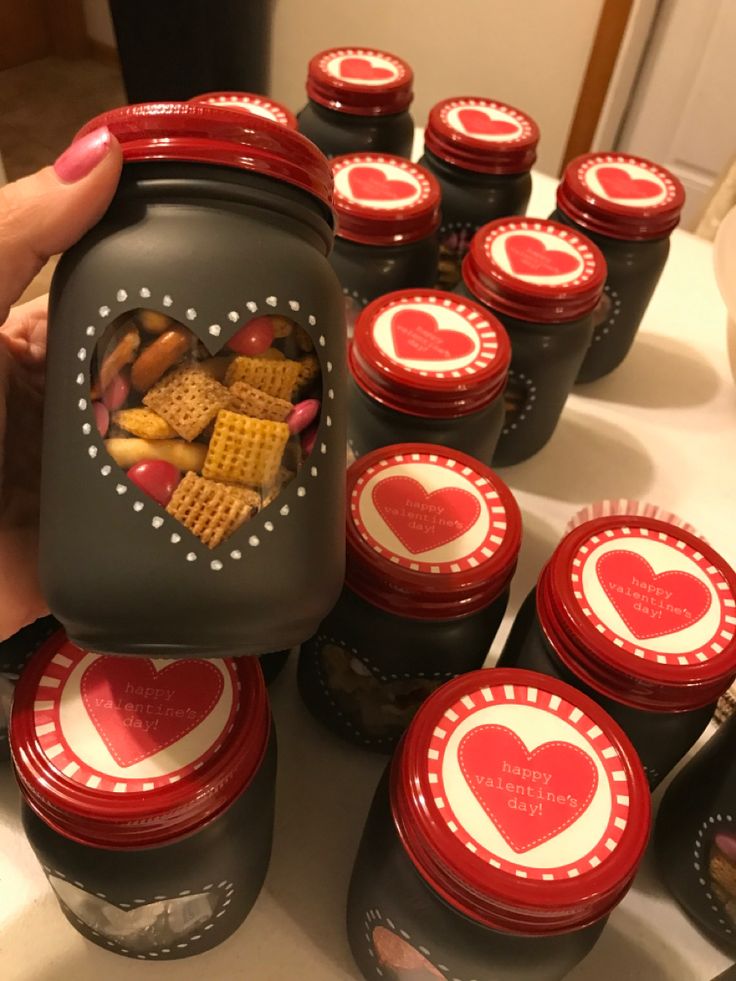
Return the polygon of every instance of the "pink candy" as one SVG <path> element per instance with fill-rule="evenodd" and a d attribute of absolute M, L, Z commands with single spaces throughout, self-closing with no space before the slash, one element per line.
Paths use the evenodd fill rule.
<path fill-rule="evenodd" d="M 318 416 L 320 411 L 321 403 L 319 399 L 306 399 L 296 404 L 290 413 L 286 420 L 289 429 L 292 434 L 298 434 L 307 428 Z"/>
<path fill-rule="evenodd" d="M 129 480 L 164 507 L 168 504 L 181 478 L 180 471 L 172 464 L 162 460 L 151 459 L 141 461 L 133 466 L 126 472 Z"/>
<path fill-rule="evenodd" d="M 124 405 L 128 397 L 130 389 L 130 384 L 127 372 L 116 375 L 102 394 L 102 401 L 110 411 L 116 411 Z"/>
<path fill-rule="evenodd" d="M 274 330 L 269 316 L 263 316 L 254 319 L 239 329 L 227 343 L 227 347 L 239 354 L 252 357 L 262 355 L 271 345 L 274 338 Z"/>
<path fill-rule="evenodd" d="M 732 861 L 736 861 L 736 836 L 729 833 L 720 832 L 715 835 L 714 840 L 717 847 Z"/>
<path fill-rule="evenodd" d="M 95 400 L 92 404 L 96 425 L 99 433 L 102 438 L 106 436 L 109 426 L 110 418 L 109 409 L 101 402 Z"/>

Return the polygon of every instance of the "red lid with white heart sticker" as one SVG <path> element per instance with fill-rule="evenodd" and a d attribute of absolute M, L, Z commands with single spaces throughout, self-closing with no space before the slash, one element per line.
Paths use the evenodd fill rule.
<path fill-rule="evenodd" d="M 387 52 L 369 48 L 340 47 L 322 51 L 312 58 L 308 66 L 307 92 L 310 99 L 329 109 L 353 115 L 376 116 L 396 114 L 408 108 L 413 98 L 413 71 L 405 61 Z"/>
<path fill-rule="evenodd" d="M 331 204 L 332 182 L 328 161 L 313 143 L 301 134 L 271 120 L 253 113 L 245 115 L 242 110 L 200 102 L 163 102 L 136 104 L 113 109 L 90 120 L 75 136 L 75 141 L 102 126 L 107 126 L 120 143 L 125 163 L 168 160 L 220 165 L 257 173 L 295 186 L 314 196 L 329 209 Z"/>
<path fill-rule="evenodd" d="M 694 709 L 715 702 L 736 676 L 736 574 L 719 554 L 704 541 L 683 528 L 652 518 L 624 515 L 596 519 L 581 525 L 563 539 L 540 577 L 537 595 L 539 622 L 561 660 L 591 687 L 624 703 L 643 709 L 666 711 Z"/>
<path fill-rule="evenodd" d="M 462 269 L 464 282 L 470 292 L 494 311 L 521 319 L 543 322 L 563 322 L 577 319 L 595 309 L 603 290 L 607 270 L 603 254 L 589 239 L 570 227 L 554 221 L 522 218 L 502 218 L 486 224 L 474 236 Z"/>
<path fill-rule="evenodd" d="M 79 649 L 58 631 L 31 660 L 17 688 L 10 725 L 10 742 L 18 778 L 29 806 L 51 827 L 72 839 L 102 847 L 139 847 L 174 840 L 197 829 L 227 808 L 249 783 L 265 754 L 270 726 L 270 712 L 260 665 L 254 657 L 235 660 L 165 659 L 103 655 Z"/>
<path fill-rule="evenodd" d="M 450 293 L 437 290 L 401 290 L 384 295 L 367 306 L 358 319 L 349 353 L 350 370 L 357 385 L 372 398 L 393 409 L 418 416 L 448 418 L 478 411 L 500 395 L 506 384 L 511 354 L 509 338 L 500 322 L 481 306 Z"/>
<path fill-rule="evenodd" d="M 521 519 L 518 505 L 506 485 L 493 471 L 471 457 L 439 445 L 418 443 L 387 446 L 360 457 L 348 470 L 347 561 L 346 584 L 365 599 L 387 611 L 418 618 L 447 619 L 471 613 L 489 604 L 506 589 L 515 569 L 521 538 Z"/>
<path fill-rule="evenodd" d="M 624 733 L 600 707 L 572 687 L 550 677 L 517 669 L 486 669 L 468 673 L 442 686 L 425 701 L 411 724 L 392 764 L 390 790 L 393 818 L 402 843 L 421 875 L 442 898 L 465 914 L 492 927 L 517 933 L 560 933 L 582 927 L 607 914 L 620 901 L 630 885 L 645 848 L 650 826 L 650 795 L 641 763 Z"/>
<path fill-rule="evenodd" d="M 528 171 L 536 160 L 536 149 L 539 139 L 539 128 L 532 118 L 514 107 L 488 99 L 472 97 L 458 97 L 442 100 L 431 109 L 425 133 L 425 148 L 446 162 L 463 169 L 492 174 L 516 174 Z"/>
<path fill-rule="evenodd" d="M 336 234 L 343 238 L 369 245 L 389 245 L 409 243 L 429 236 L 438 228 L 440 220 L 440 187 L 434 176 L 424 168 L 401 157 L 382 154 L 363 153 L 334 157 L 331 162 L 335 194 L 333 204 L 337 217 Z"/>
<path fill-rule="evenodd" d="M 643 158 L 628 154 L 607 153 L 603 154 L 586 154 L 573 159 L 567 166 L 557 192 L 557 206 L 578 224 L 591 231 L 617 238 L 643 240 L 665 237 L 678 225 L 685 198 L 684 188 L 678 178 L 668 170 Z"/>
<path fill-rule="evenodd" d="M 229 108 L 242 110 L 284 125 L 293 130 L 297 130 L 298 126 L 296 118 L 288 108 L 279 103 L 258 94 L 245 92 L 228 91 L 206 93 L 192 98 L 189 102 L 210 104 Z"/>

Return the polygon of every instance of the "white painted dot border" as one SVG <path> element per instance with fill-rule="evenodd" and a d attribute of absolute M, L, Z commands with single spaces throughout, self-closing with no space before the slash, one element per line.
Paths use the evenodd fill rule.
<path fill-rule="evenodd" d="M 711 911 L 717 915 L 719 924 L 729 937 L 733 937 L 735 927 L 729 927 L 724 917 L 725 911 L 721 905 L 715 905 L 721 901 L 711 893 L 708 881 L 705 877 L 706 868 L 708 863 L 708 858 L 704 853 L 704 844 L 706 832 L 710 831 L 716 823 L 723 825 L 734 825 L 734 817 L 729 813 L 718 813 L 710 816 L 702 822 L 694 841 L 693 854 L 693 868 L 698 878 L 698 884 L 704 889 L 704 895 L 710 906 Z"/>
<path fill-rule="evenodd" d="M 465 981 L 453 972 L 451 972 L 449 966 L 439 961 L 424 944 L 419 944 L 412 940 L 411 934 L 405 930 L 397 926 L 393 919 L 383 914 L 379 907 L 366 911 L 363 919 L 364 935 L 367 943 L 369 957 L 376 962 L 375 967 L 376 976 L 384 977 L 385 973 L 380 966 L 375 952 L 373 940 L 373 930 L 378 926 L 383 926 L 392 933 L 404 940 L 431 963 L 436 969 L 446 976 L 447 981 Z M 468 978 L 467 981 L 481 981 L 477 978 Z"/>
<path fill-rule="evenodd" d="M 194 563 L 200 558 L 214 574 L 224 569 L 223 557 L 237 563 L 244 556 L 241 548 L 233 547 L 232 537 L 213 550 L 207 549 L 175 519 L 164 512 L 153 515 L 150 524 L 152 530 L 166 529 L 166 541 L 172 545 L 180 544 L 183 533 L 188 533 L 191 540 L 183 556 L 185 562 Z M 82 345 L 76 353 L 82 369 L 75 374 L 75 385 L 90 387 L 89 366 L 94 351 L 88 348 L 89 340 L 105 330 L 114 307 L 103 303 L 96 309 L 100 324 L 86 322 L 82 330 Z M 77 409 L 85 415 L 81 433 L 92 440 L 85 449 L 91 462 L 96 463 L 100 453 L 105 453 L 104 440 L 100 438 L 93 417 L 91 402 L 84 398 L 77 398 Z M 319 468 L 312 462 L 317 453 L 317 443 L 304 461 L 296 477 L 278 497 L 289 492 L 289 488 L 296 486 L 296 498 L 303 498 L 308 494 L 304 479 L 319 477 Z M 149 286 L 142 286 L 132 291 L 123 287 L 116 289 L 114 302 L 120 305 L 131 299 L 134 304 L 139 300 L 149 300 L 154 296 Z M 269 311 L 275 310 L 280 302 L 276 295 L 270 294 L 262 301 L 248 300 L 243 304 L 249 315 L 254 315 L 264 304 Z M 324 389 L 326 375 L 333 372 L 333 362 L 327 359 L 323 366 L 323 397 L 334 400 L 334 388 Z M 296 322 L 316 341 L 314 352 L 327 347 L 326 335 L 308 331 L 304 324 Z M 132 510 L 139 515 L 149 506 L 153 509 L 159 507 L 153 500 L 144 502 L 136 497 L 131 503 Z M 283 314 L 291 319 L 302 310 L 303 304 L 297 299 L 285 300 L 288 311 Z M 196 321 L 198 315 L 197 308 L 187 304 L 181 323 Z M 134 486 L 117 480 L 113 486 L 121 500 Z M 281 508 L 275 509 L 271 517 L 287 518 L 292 513 L 292 507 L 282 507 L 289 502 L 281 500 Z M 235 323 L 240 319 L 240 312 L 234 307 L 229 309 L 220 320 Z M 174 303 L 173 294 L 166 292 L 161 295 L 161 304 L 170 313 Z M 208 334 L 218 338 L 222 329 L 219 321 L 214 321 L 208 325 Z M 112 463 L 104 463 L 97 471 L 103 479 L 113 474 Z M 261 539 L 257 534 L 251 534 L 247 540 L 251 548 L 259 547 Z M 309 313 L 306 318 L 309 327 L 314 329 L 319 325 L 316 315 Z M 328 450 L 327 444 L 321 440 L 318 453 L 325 455 Z M 263 524 L 270 533 L 276 528 L 270 519 Z M 327 413 L 323 419 L 328 429 L 333 422 Z M 244 528 L 253 527 L 252 521 L 234 532 L 235 536 Z M 256 515 L 256 522 L 268 505 Z"/>
<path fill-rule="evenodd" d="M 185 897 L 190 894 L 211 893 L 214 888 L 218 890 L 219 901 L 217 911 L 208 921 L 195 927 L 187 940 L 168 947 L 138 953 L 107 937 L 103 933 L 94 930 L 83 920 L 63 901 L 49 881 L 50 886 L 59 904 L 81 927 L 80 932 L 91 934 L 100 945 L 133 959 L 144 960 L 168 960 L 171 953 L 179 957 L 179 952 L 201 941 L 209 931 L 213 929 L 217 920 L 227 913 L 235 891 L 234 883 L 230 880 L 226 879 L 218 883 L 211 882 L 199 888 L 186 889 L 170 894 L 160 893 L 149 899 L 134 898 L 131 902 L 119 903 L 111 902 L 106 894 L 95 892 L 89 889 L 80 881 L 55 868 L 42 864 L 42 868 L 48 880 L 52 876 L 68 882 L 87 893 L 91 899 L 98 898 L 122 910 L 127 911 L 156 902 L 163 902 Z"/>
<path fill-rule="evenodd" d="M 502 432 L 502 436 L 507 436 L 518 428 L 519 423 L 526 421 L 528 417 L 534 408 L 534 404 L 537 399 L 537 388 L 532 378 L 523 372 L 514 371 L 514 369 L 510 367 L 508 377 L 510 382 L 513 380 L 517 380 L 525 385 L 525 402 L 520 412 L 513 414 L 506 413 Z M 507 392 L 509 387 L 507 383 Z"/>

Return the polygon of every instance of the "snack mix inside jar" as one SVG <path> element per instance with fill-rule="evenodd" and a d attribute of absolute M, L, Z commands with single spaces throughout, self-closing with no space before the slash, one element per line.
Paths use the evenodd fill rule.
<path fill-rule="evenodd" d="M 399 289 L 434 286 L 437 272 L 438 250 L 437 232 L 440 220 L 440 188 L 434 177 L 423 168 L 399 157 L 373 154 L 352 154 L 331 160 L 334 182 L 334 205 L 337 223 L 335 243 L 331 261 L 343 288 L 349 337 L 360 310 L 376 297 Z"/>
<path fill-rule="evenodd" d="M 440 184 L 442 193 L 442 222 L 440 230 L 440 259 L 438 284 L 450 290 L 461 279 L 461 263 L 478 228 L 496 218 L 525 214 L 532 187 L 530 170 L 535 161 L 539 130 L 533 119 L 518 109 L 490 99 L 470 97 L 444 99 L 431 109 L 424 136 L 424 154 L 419 162 L 434 174 Z"/>
<path fill-rule="evenodd" d="M 605 256 L 608 270 L 605 291 L 594 314 L 594 332 L 590 349 L 581 367 L 577 382 L 590 382 L 610 373 L 624 360 L 635 339 L 639 326 L 666 262 L 669 251 L 669 236 L 679 222 L 685 196 L 681 182 L 668 170 L 645 159 L 627 154 L 585 154 L 572 160 L 567 166 L 557 193 L 557 208 L 551 217 L 585 232 Z"/>
<path fill-rule="evenodd" d="M 649 833 L 650 799 L 642 767 L 624 733 L 596 704 L 566 684 L 528 671 L 490 669 L 471 672 L 444 685 L 421 706 L 379 784 L 363 834 L 349 890 L 347 917 L 350 946 L 362 976 L 367 979 L 517 979 L 528 981 L 560 981 L 594 947 L 609 914 L 626 894 L 642 857 Z"/>
<path fill-rule="evenodd" d="M 601 704 L 624 730 L 638 752 L 652 787 L 656 786 L 695 743 L 710 721 L 717 701 L 736 675 L 736 639 L 734 632 L 736 601 L 736 574 L 714 549 L 689 531 L 656 519 L 629 515 L 598 518 L 582 524 L 563 539 L 539 579 L 537 587 L 522 606 L 498 665 L 538 670 L 573 685 Z"/>
<path fill-rule="evenodd" d="M 455 292 L 480 302 L 500 319 L 508 333 L 513 351 L 506 394 L 506 417 L 494 459 L 494 466 L 507 466 L 526 460 L 544 447 L 553 434 L 590 343 L 593 327 L 593 312 L 601 297 L 607 268 L 600 250 L 581 234 L 558 222 L 519 218 L 502 218 L 482 227 L 475 236 L 462 266 L 463 280 Z"/>
<path fill-rule="evenodd" d="M 360 314 L 349 350 L 348 423 L 348 447 L 355 457 L 394 442 L 432 442 L 464 452 L 490 465 L 505 417 L 504 395 L 511 353 L 508 337 L 501 323 L 480 305 L 440 290 L 406 290 L 390 293 L 374 301 Z"/>
<path fill-rule="evenodd" d="M 191 956 L 218 945 L 240 926 L 258 897 L 270 859 L 277 750 L 262 673 L 256 658 L 229 660 L 129 658 L 82 651 L 58 632 L 32 659 L 18 686 L 11 719 L 10 744 L 23 799 L 22 814 L 26 834 L 65 916 L 76 930 L 103 949 L 138 960 L 167 960 Z"/>
<path fill-rule="evenodd" d="M 521 518 L 518 506 L 505 484 L 488 467 L 463 454 L 432 444 L 402 444 L 382 448 L 359 459 L 348 471 L 347 565 L 346 584 L 339 602 L 300 652 L 298 676 L 301 695 L 314 715 L 340 736 L 367 748 L 385 752 L 395 744 L 423 700 L 446 679 L 482 666 L 505 611 L 521 540 Z"/>
<path fill-rule="evenodd" d="M 373 49 L 348 47 L 328 49 L 317 54 L 310 60 L 306 87 L 309 101 L 298 115 L 299 130 L 312 141 L 329 157 L 348 153 L 369 151 L 410 157 L 414 135 L 414 123 L 408 110 L 413 98 L 413 71 L 407 63 L 393 54 Z"/>
<path fill-rule="evenodd" d="M 76 644 L 101 652 L 189 656 L 255 654 L 289 648 L 309 636 L 339 594 L 343 576 L 344 424 L 343 395 L 344 332 L 342 297 L 326 256 L 332 244 L 329 165 L 317 149 L 298 133 L 257 115 L 200 102 L 128 106 L 93 120 L 81 133 L 106 125 L 121 142 L 125 164 L 117 195 L 100 223 L 61 259 L 52 284 L 45 417 L 41 530 L 41 574 L 49 605 Z"/>

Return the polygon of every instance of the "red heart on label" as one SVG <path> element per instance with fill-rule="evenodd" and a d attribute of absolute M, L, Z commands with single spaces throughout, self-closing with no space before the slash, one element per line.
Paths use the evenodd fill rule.
<path fill-rule="evenodd" d="M 411 197 L 416 194 L 416 188 L 411 182 L 389 178 L 383 170 L 373 166 L 355 166 L 348 172 L 348 181 L 354 198 L 372 200 L 399 200 Z"/>
<path fill-rule="evenodd" d="M 545 277 L 557 276 L 575 272 L 581 267 L 581 260 L 578 256 L 562 250 L 547 248 L 542 240 L 534 236 L 522 233 L 508 236 L 505 241 L 505 248 L 512 271 L 518 275 Z"/>
<path fill-rule="evenodd" d="M 438 548 L 459 538 L 475 524 L 480 514 L 480 504 L 474 495 L 459 487 L 445 487 L 428 493 L 416 479 L 405 476 L 391 476 L 378 481 L 372 490 L 372 500 L 379 514 L 408 551 L 414 555 Z"/>
<path fill-rule="evenodd" d="M 523 853 L 555 837 L 572 825 L 589 806 L 598 785 L 598 772 L 592 760 L 582 749 L 569 743 L 555 741 L 544 743 L 531 752 L 514 732 L 505 726 L 489 724 L 477 727 L 464 736 L 458 747 L 458 759 L 467 784 L 508 845 L 517 853 Z"/>
<path fill-rule="evenodd" d="M 478 109 L 468 108 L 459 110 L 457 116 L 464 130 L 471 135 L 508 135 L 518 133 L 519 127 L 511 121 L 492 117 L 487 113 Z"/>
<path fill-rule="evenodd" d="M 85 671 L 80 682 L 85 709 L 118 766 L 128 767 L 152 756 L 177 742 L 194 729 L 209 715 L 221 697 L 224 685 L 222 674 L 214 665 L 204 661 L 187 660 L 170 663 L 159 671 L 148 659 L 111 656 L 97 658 Z"/>
<path fill-rule="evenodd" d="M 606 594 L 632 634 L 641 640 L 662 636 L 680 631 L 696 623 L 707 613 L 712 601 L 711 593 L 704 584 L 692 574 L 677 570 L 671 570 L 656 574 L 648 561 L 636 553 L 626 550 L 613 550 L 602 555 L 596 562 L 596 574 Z"/>
<path fill-rule="evenodd" d="M 340 74 L 344 79 L 359 80 L 388 80 L 394 78 L 395 74 L 392 70 L 381 66 L 375 65 L 367 59 L 359 57 L 344 58 L 340 64 Z"/>
<path fill-rule="evenodd" d="M 645 199 L 654 197 L 661 194 L 662 189 L 657 182 L 642 178 L 634 178 L 626 170 L 613 166 L 599 167 L 596 173 L 597 178 L 605 193 L 611 198 L 628 199 Z"/>
<path fill-rule="evenodd" d="M 391 320 L 391 331 L 395 352 L 398 358 L 408 360 L 431 361 L 450 361 L 470 356 L 474 353 L 475 345 L 472 338 L 456 330 L 440 328 L 435 316 L 427 311 L 409 308 L 396 311 Z"/>

